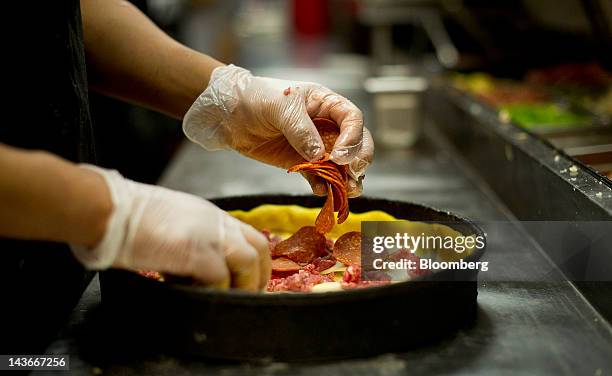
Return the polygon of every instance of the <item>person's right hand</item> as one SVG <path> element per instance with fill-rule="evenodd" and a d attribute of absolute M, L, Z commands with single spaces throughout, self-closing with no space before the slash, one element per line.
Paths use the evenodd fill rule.
<path fill-rule="evenodd" d="M 104 269 L 112 266 L 132 270 L 150 270 L 194 278 L 205 285 L 221 287 L 235 287 L 251 290 L 264 289 L 271 273 L 271 263 L 266 237 L 252 227 L 232 217 L 208 201 L 196 196 L 159 187 L 139 183 L 125 179 L 117 172 L 90 166 L 83 166 L 102 175 L 107 183 L 114 205 L 113 213 L 107 223 L 105 235 L 94 249 L 71 246 L 75 255 L 89 269 Z"/>
<path fill-rule="evenodd" d="M 272 78 L 255 76 L 245 69 L 232 65 L 215 68 L 213 72 L 209 85 L 193 104 L 183 118 L 183 129 L 187 137 L 208 150 L 233 149 L 248 157 L 270 165 L 287 169 L 302 162 L 319 160 L 328 152 L 330 160 L 340 165 L 346 165 L 348 174 L 347 191 L 349 198 L 361 195 L 363 177 L 374 156 L 374 144 L 370 132 L 364 127 L 363 114 L 350 100 L 317 83 L 281 80 Z M 327 150 L 313 122 L 313 118 L 326 118 L 338 125 L 339 134 L 331 150 Z M 311 186 L 314 194 L 327 196 L 327 185 L 324 180 L 309 173 L 302 174 Z"/>

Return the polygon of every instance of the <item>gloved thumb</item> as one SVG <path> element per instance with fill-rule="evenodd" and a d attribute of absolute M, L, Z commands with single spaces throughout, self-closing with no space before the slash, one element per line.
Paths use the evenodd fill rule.
<path fill-rule="evenodd" d="M 296 116 L 292 116 L 282 129 L 283 134 L 291 146 L 307 161 L 315 161 L 321 159 L 326 151 L 321 137 L 312 121 L 308 115 L 304 107 Z"/>

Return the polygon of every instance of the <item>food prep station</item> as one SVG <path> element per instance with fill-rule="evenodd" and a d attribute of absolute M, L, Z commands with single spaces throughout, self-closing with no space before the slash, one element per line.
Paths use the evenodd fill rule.
<path fill-rule="evenodd" d="M 409 351 L 362 359 L 354 359 L 308 364 L 279 363 L 272 359 L 250 364 L 221 364 L 194 359 L 185 359 L 162 355 L 141 359 L 126 359 L 124 354 L 113 354 L 110 348 L 104 348 L 110 358 L 96 359 L 96 337 L 88 335 L 100 301 L 100 292 L 96 280 L 90 285 L 61 335 L 47 350 L 51 353 L 84 354 L 70 359 L 72 370 L 132 373 L 209 374 L 326 374 L 330 375 L 432 373 L 448 370 L 464 374 L 488 374 L 500 372 L 578 374 L 598 374 L 612 367 L 612 333 L 609 322 L 571 281 L 537 282 L 503 281 L 509 269 L 517 276 L 524 272 L 525 279 L 543 269 L 554 269 L 551 259 L 517 227 L 514 231 L 489 237 L 488 252 L 484 257 L 493 265 L 489 273 L 482 273 L 478 286 L 478 314 L 474 323 L 440 341 Z M 368 172 L 365 188 L 368 196 L 423 203 L 481 221 L 507 221 L 517 218 L 473 166 L 451 144 L 448 137 L 428 119 L 425 136 L 413 150 L 378 151 L 375 163 Z M 184 144 L 161 181 L 162 185 L 208 197 L 216 197 L 243 194 L 291 192 L 308 193 L 306 185 L 295 176 L 280 176 L 283 172 L 245 159 L 231 152 L 202 153 L 196 145 Z M 525 244 L 523 249 L 504 249 L 504 243 Z M 314 327 L 313 335 L 323 338 L 334 333 L 318 333 Z M 405 325 L 418 325 L 417 321 Z"/>
<path fill-rule="evenodd" d="M 339 54 L 325 66 L 294 68 L 286 54 L 300 55 L 295 46 L 280 44 L 271 49 L 269 41 L 250 41 L 240 54 L 241 63 L 259 74 L 321 82 L 347 96 L 364 111 L 367 126 L 376 134 L 383 128 L 401 132 L 417 121 L 423 125 L 403 137 L 418 139 L 412 147 L 378 146 L 374 163 L 368 170 L 364 185 L 364 196 L 418 203 L 454 213 L 478 222 L 488 235 L 485 259 L 492 267 L 478 278 L 478 305 L 476 319 L 459 330 L 420 346 L 372 357 L 295 363 L 281 362 L 272 358 L 251 362 L 226 362 L 165 354 L 129 354 L 110 343 L 100 341 L 95 332 L 103 317 L 98 276 L 93 279 L 64 329 L 46 351 L 55 354 L 71 354 L 70 371 L 86 374 L 338 375 L 469 374 L 579 374 L 604 375 L 612 372 L 612 288 L 605 272 L 597 283 L 576 282 L 579 271 L 558 252 L 543 245 L 537 234 L 519 224 L 519 220 L 604 221 L 612 220 L 612 183 L 609 179 L 612 168 L 612 132 L 609 123 L 569 130 L 527 130 L 516 125 L 508 115 L 470 93 L 458 89 L 448 77 L 431 80 L 425 85 L 414 77 L 403 77 L 398 85 L 366 85 L 361 63 L 344 65 L 352 58 Z M 158 182 L 163 186 L 210 198 L 255 194 L 309 194 L 309 188 L 301 178 L 247 159 L 230 151 L 203 152 L 197 145 L 184 143 Z M 334 46 L 307 45 L 307 54 L 326 55 Z M 313 318 L 312 335 L 324 342 L 335 333 L 317 332 L 317 318 Z M 601 265 L 612 265 L 612 251 L 597 253 Z M 594 257 L 586 247 L 579 255 L 584 258 Z M 360 328 L 356 326 L 355 333 L 360 342 L 369 340 L 359 336 Z M 261 61 L 275 61 L 275 66 L 262 66 Z M 397 319 L 392 312 L 383 312 L 390 319 Z M 403 324 L 419 326 L 418 319 Z M 544 272 L 548 273 L 546 279 L 536 278 Z M 505 223 L 500 228 L 490 223 Z"/>

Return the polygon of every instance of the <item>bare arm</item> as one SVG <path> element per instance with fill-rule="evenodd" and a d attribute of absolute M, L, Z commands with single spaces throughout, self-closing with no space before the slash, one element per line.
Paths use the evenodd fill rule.
<path fill-rule="evenodd" d="M 46 152 L 26 151 L 0 144 L 0 220 L 0 237 L 64 242 L 94 247 L 103 236 L 107 220 L 112 210 L 112 203 L 108 189 L 103 179 L 96 173 L 79 168 L 75 165 Z"/>
<path fill-rule="evenodd" d="M 81 0 L 85 47 L 91 88 L 96 91 L 147 107 L 180 119 L 198 96 L 207 86 L 213 69 L 223 64 L 212 58 L 188 48 L 175 41 L 156 26 L 141 12 L 134 6 L 125 0 Z"/>
<path fill-rule="evenodd" d="M 221 286 L 231 286 L 253 290 L 265 288 L 271 272 L 268 242 L 260 232 L 230 216 L 211 203 L 198 197 L 128 180 L 111 170 L 82 168 L 46 152 L 21 150 L 0 144 L 0 237 L 20 239 L 58 241 L 86 247 L 73 247 L 74 256 L 90 269 L 105 269 L 112 266 L 132 270 L 138 269 L 155 270 L 172 274 L 193 277 L 206 284 Z"/>

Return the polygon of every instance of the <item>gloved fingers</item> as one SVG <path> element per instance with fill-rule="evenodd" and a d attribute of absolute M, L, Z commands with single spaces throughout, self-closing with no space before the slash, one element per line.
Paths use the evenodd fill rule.
<path fill-rule="evenodd" d="M 355 157 L 351 161 L 348 165 L 348 173 L 349 177 L 347 190 L 349 198 L 357 197 L 361 195 L 363 188 L 362 183 L 364 176 L 366 170 L 372 161 L 374 152 L 374 145 L 372 137 L 368 129 L 364 127 L 364 133 L 362 147 Z"/>
<path fill-rule="evenodd" d="M 227 249 L 228 253 L 226 257 L 226 261 L 230 271 L 231 277 L 231 287 L 254 291 L 260 290 L 260 265 L 258 252 L 245 241 L 234 241 L 232 245 L 229 245 Z"/>
<path fill-rule="evenodd" d="M 349 176 L 353 178 L 356 181 L 365 174 L 366 170 L 371 163 L 373 159 L 374 151 L 374 144 L 373 139 L 368 129 L 364 127 L 363 134 L 363 140 L 361 148 L 355 157 L 349 162 L 348 169 Z"/>
<path fill-rule="evenodd" d="M 257 250 L 260 263 L 259 289 L 265 289 L 272 272 L 270 251 L 268 242 L 264 235 L 249 225 L 241 223 L 241 231 L 246 240 Z"/>
<path fill-rule="evenodd" d="M 291 95 L 295 95 L 298 100 L 292 100 L 287 109 L 287 114 L 279 117 L 281 124 L 279 124 L 281 131 L 291 146 L 307 161 L 313 161 L 321 159 L 326 151 L 321 137 L 309 116 L 303 103 L 302 97 L 296 89 Z"/>
<path fill-rule="evenodd" d="M 349 176 L 347 191 L 349 197 L 352 198 L 360 196 L 363 190 L 362 183 L 364 173 L 373 160 L 374 148 L 374 144 L 372 136 L 367 128 L 363 128 L 363 144 L 357 155 L 349 162 L 347 171 Z M 314 195 L 323 196 L 327 195 L 327 190 L 326 183 L 320 178 L 312 174 L 306 172 L 302 172 L 302 176 L 308 181 L 312 188 Z"/>
<path fill-rule="evenodd" d="M 231 275 L 231 283 L 232 287 L 253 291 L 258 290 L 260 285 L 260 261 L 259 253 L 246 239 L 242 233 L 239 221 L 229 216 L 224 219 L 226 235 L 225 240 L 225 259 Z"/>
<path fill-rule="evenodd" d="M 285 169 L 289 168 L 296 164 L 304 162 L 304 158 L 288 143 L 286 137 L 282 133 L 273 139 L 269 140 L 254 147 L 245 152 L 240 152 L 249 157 L 270 165 L 279 167 Z"/>
<path fill-rule="evenodd" d="M 348 164 L 357 154 L 362 147 L 363 131 L 363 113 L 353 103 L 344 97 L 324 87 L 320 86 L 312 89 L 307 99 L 307 107 L 308 113 L 312 118 L 321 117 L 330 119 L 340 126 L 340 134 L 335 143 L 330 156 L 331 160 L 341 165 Z"/>
<path fill-rule="evenodd" d="M 347 192 L 349 198 L 353 198 L 358 197 L 362 194 L 363 188 L 362 184 L 363 176 L 358 179 L 357 180 L 351 177 L 349 177 L 348 182 Z"/>
<path fill-rule="evenodd" d="M 132 270 L 153 270 L 178 276 L 191 277 L 206 286 L 229 287 L 230 276 L 224 256 L 221 252 L 216 252 L 208 247 L 192 239 L 183 237 L 177 239 L 164 235 L 158 236 L 154 233 L 142 230 L 138 233 L 126 248 L 132 251 L 122 253 L 113 265 L 115 267 Z M 151 226 L 145 223 L 143 227 Z"/>
<path fill-rule="evenodd" d="M 303 177 L 308 181 L 314 194 L 318 196 L 327 196 L 327 187 L 325 181 L 319 177 L 307 172 L 300 172 Z"/>
<path fill-rule="evenodd" d="M 170 274 L 183 275 L 187 274 L 207 286 L 225 289 L 230 287 L 230 273 L 225 260 L 222 256 L 215 252 L 211 252 L 201 249 L 192 249 L 189 251 L 193 254 L 188 258 L 189 262 L 186 264 L 187 268 L 184 273 L 182 270 L 167 270 Z M 174 269 L 171 265 L 168 269 Z"/>

